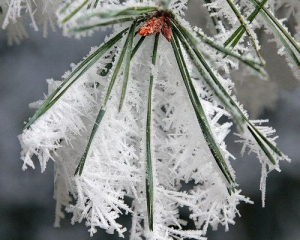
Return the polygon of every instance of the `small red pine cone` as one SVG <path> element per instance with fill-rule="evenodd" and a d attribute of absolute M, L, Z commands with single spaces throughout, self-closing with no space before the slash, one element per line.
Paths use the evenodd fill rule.
<path fill-rule="evenodd" d="M 139 30 L 138 34 L 143 36 L 147 36 L 155 34 L 160 32 L 164 23 L 164 17 L 153 17 L 144 24 Z"/>
<path fill-rule="evenodd" d="M 164 23 L 162 28 L 161 31 L 163 35 L 167 40 L 169 42 L 171 42 L 172 34 L 172 30 L 170 26 L 166 23 Z"/>

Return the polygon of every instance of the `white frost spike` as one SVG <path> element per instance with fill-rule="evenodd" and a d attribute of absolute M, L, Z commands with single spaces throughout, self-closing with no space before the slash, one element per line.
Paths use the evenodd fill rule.
<path fill-rule="evenodd" d="M 262 204 L 264 207 L 265 203 L 266 180 L 266 179 L 269 172 L 273 170 L 280 171 L 279 165 L 279 161 L 285 160 L 289 162 L 290 160 L 286 155 L 279 156 L 275 153 L 267 146 L 266 147 L 271 153 L 275 160 L 276 164 L 272 164 L 266 155 L 250 133 L 251 132 L 246 132 L 243 135 L 239 134 L 235 134 L 241 138 L 241 140 L 235 141 L 243 144 L 242 151 L 242 156 L 248 147 L 250 153 L 255 153 L 262 166 L 260 186 L 260 189 L 262 193 Z M 256 127 L 269 141 L 275 145 L 275 139 L 277 139 L 277 136 L 274 136 L 275 132 L 276 132 L 273 128 L 261 125 L 269 120 L 257 120 L 252 122 Z"/>

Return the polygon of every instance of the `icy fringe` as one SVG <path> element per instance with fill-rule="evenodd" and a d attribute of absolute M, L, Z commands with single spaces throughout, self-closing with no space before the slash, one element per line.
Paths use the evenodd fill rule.
<path fill-rule="evenodd" d="M 230 26 L 230 30 L 226 29 L 223 22 L 219 21 L 216 27 L 220 32 L 213 37 L 222 45 L 233 33 L 240 25 L 240 23 L 232 10 L 226 1 L 220 0 L 213 0 L 212 3 L 204 4 L 209 10 L 213 9 L 216 11 L 211 11 L 211 17 L 224 17 L 228 22 Z M 263 27 L 267 33 L 274 35 L 273 33 L 260 15 L 259 13 L 252 23 L 247 22 L 247 16 L 249 16 L 253 10 L 253 4 L 249 1 L 235 1 L 234 2 L 238 9 L 242 10 L 244 20 L 247 24 L 251 33 L 254 38 L 259 50 L 261 48 L 259 44 L 255 30 Z M 270 11 L 272 14 L 281 7 L 288 7 L 288 12 L 287 18 L 291 18 L 292 13 L 295 18 L 300 20 L 300 5 L 298 1 L 280 0 L 275 0 L 273 1 L 268 1 L 265 5 Z M 278 51 L 278 55 L 284 55 L 289 66 L 290 66 L 293 73 L 297 79 L 300 79 L 299 69 L 297 67 L 290 56 L 282 45 L 279 38 L 275 35 L 273 40 L 277 43 Z M 235 50 L 244 54 L 253 54 L 253 48 L 249 42 L 244 40 L 247 35 L 248 34 L 244 34 L 242 38 L 235 48 Z M 296 28 L 295 40 L 299 46 L 300 36 L 299 38 L 298 28 Z M 287 19 L 283 19 L 280 22 L 283 27 L 290 33 L 286 26 L 282 23 Z M 294 51 L 297 57 L 300 58 L 300 54 Z M 291 48 L 295 50 L 293 46 L 287 41 Z M 249 70 L 249 67 L 244 69 Z"/>
<path fill-rule="evenodd" d="M 284 56 L 287 62 L 291 69 L 294 76 L 299 80 L 300 80 L 300 73 L 299 69 L 300 66 L 297 67 L 291 57 L 287 52 L 283 46 L 279 38 L 271 32 L 266 24 L 265 25 L 265 32 L 269 34 L 272 34 L 274 38 L 269 41 L 271 42 L 275 42 L 277 46 L 278 50 L 277 52 L 279 56 Z M 288 33 L 290 33 L 289 29 L 284 25 L 284 22 L 288 19 L 283 19 L 279 21 L 284 28 Z M 295 38 L 293 38 L 296 42 L 299 47 L 300 43 L 299 41 L 300 39 L 299 37 L 298 39 L 299 33 L 295 35 Z M 294 51 L 295 54 L 298 59 L 300 59 L 300 54 L 296 51 Z M 288 40 L 287 43 L 292 49 L 294 49 L 294 45 L 293 47 Z M 297 17 L 300 21 L 300 12 L 299 10 L 298 15 L 295 15 L 295 17 Z M 263 20 L 261 16 L 258 16 L 258 20 L 259 18 L 263 23 Z M 298 28 L 294 29 L 297 30 L 297 29 Z"/>
<path fill-rule="evenodd" d="M 14 44 L 20 44 L 22 40 L 28 38 L 28 34 L 22 20 L 23 20 L 24 16 L 20 17 L 20 21 L 16 22 L 10 22 L 6 27 L 7 42 L 9 46 L 13 45 Z M 2 15 L 0 12 L 0 26 L 3 21 L 4 21 L 7 10 L 7 8 L 2 8 Z M 1 7 L 2 7 L 1 3 L 0 6 Z"/>
<path fill-rule="evenodd" d="M 297 25 L 292 29 L 290 30 L 295 32 L 295 36 L 294 36 L 297 42 L 300 42 L 300 2 L 298 1 L 276 0 L 278 1 L 277 9 L 281 7 L 286 10 L 285 14 L 287 19 L 291 19 L 293 16 L 294 20 L 294 21 Z M 300 77 L 299 71 L 298 69 L 298 73 L 295 73 L 296 71 L 297 70 L 293 71 L 294 75 L 299 79 Z M 278 3 L 280 2 L 281 4 Z"/>
<path fill-rule="evenodd" d="M 280 157 L 274 154 L 276 163 L 276 165 L 271 164 L 270 161 L 254 139 L 252 135 L 248 132 L 249 133 L 244 135 L 236 134 L 242 139 L 235 141 L 242 144 L 241 155 L 244 155 L 248 148 L 248 154 L 252 153 L 256 154 L 258 159 L 260 162 L 262 167 L 261 172 L 260 189 L 262 193 L 262 206 L 265 207 L 266 184 L 266 180 L 268 175 L 272 170 L 276 170 L 280 172 L 279 161 L 284 160 L 290 162 L 290 159 L 284 155 Z M 274 135 L 276 132 L 273 128 L 266 126 L 261 125 L 268 122 L 268 120 L 253 120 L 252 122 L 271 143 L 276 144 L 275 141 L 278 137 Z M 273 150 L 269 149 L 271 152 Z"/>

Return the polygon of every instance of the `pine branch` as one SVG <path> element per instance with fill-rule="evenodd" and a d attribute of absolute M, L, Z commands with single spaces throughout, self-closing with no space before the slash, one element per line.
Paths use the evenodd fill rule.
<path fill-rule="evenodd" d="M 74 221 L 80 221 L 85 217 L 93 235 L 97 227 L 103 228 L 112 233 L 116 230 L 121 237 L 126 228 L 116 222 L 123 210 L 132 214 L 132 210 L 124 201 L 125 196 L 135 199 L 132 238 L 179 239 L 193 238 L 202 239 L 209 225 L 214 227 L 220 223 L 226 226 L 232 222 L 237 212 L 236 206 L 239 201 L 249 202 L 236 188 L 235 178 L 228 159 L 230 155 L 226 148 L 224 139 L 230 130 L 231 123 L 222 124 L 220 120 L 223 116 L 230 116 L 241 132 L 242 143 L 256 153 L 263 166 L 262 174 L 265 178 L 268 169 L 278 168 L 278 160 L 287 159 L 275 145 L 270 137 L 273 131 L 267 128 L 262 128 L 251 122 L 239 105 L 223 78 L 210 64 L 209 60 L 225 63 L 223 69 L 230 69 L 232 63 L 241 62 L 261 75 L 265 74 L 251 22 L 260 14 L 273 32 L 280 40 L 292 58 L 299 65 L 299 47 L 282 24 L 264 6 L 267 0 L 247 0 L 253 3 L 254 11 L 246 8 L 246 12 L 239 10 L 235 0 L 226 0 L 223 4 L 228 4 L 232 8 L 219 9 L 225 16 L 232 10 L 241 24 L 222 46 L 204 34 L 198 28 L 194 28 L 180 19 L 187 1 L 145 1 L 141 0 L 120 2 L 116 0 L 67 0 L 58 14 L 63 14 L 60 22 L 68 32 L 80 32 L 80 36 L 89 33 L 97 27 L 119 24 L 113 29 L 118 33 L 79 63 L 57 89 L 48 96 L 40 108 L 25 126 L 23 134 L 20 138 L 25 169 L 26 165 L 34 167 L 32 156 L 36 154 L 44 170 L 47 162 L 55 152 L 56 164 L 63 168 L 56 177 L 66 186 L 57 190 L 67 196 L 69 191 L 78 202 L 68 209 L 74 213 Z M 245 57 L 233 50 L 245 33 L 249 36 L 257 56 L 257 60 Z M 143 76 L 137 81 L 131 81 L 130 76 L 136 71 L 148 71 L 149 67 L 133 57 L 142 46 L 144 57 L 152 54 L 152 63 L 150 76 Z M 183 231 L 180 227 L 185 224 L 179 218 L 178 208 L 182 206 L 186 206 L 192 211 L 190 215 L 199 231 Z M 80 132 L 86 129 L 86 119 L 93 121 L 93 126 L 86 142 Z M 193 190 L 186 192 L 180 190 L 182 181 L 196 181 Z M 91 67 L 104 56 L 110 57 L 99 71 Z M 118 112 L 108 108 L 107 102 L 111 99 L 115 102 L 119 100 Z M 145 128 L 142 141 L 145 146 L 140 146 L 140 129 L 141 119 L 145 119 Z M 146 109 L 142 107 L 147 77 L 149 81 Z M 60 99 L 58 106 L 43 118 L 35 122 Z M 117 79 L 122 80 L 121 95 L 114 89 Z M 111 82 L 105 87 L 96 79 L 99 75 Z M 190 111 L 196 116 L 199 127 L 194 133 L 194 118 L 190 119 Z M 80 161 L 73 176 L 73 160 L 79 157 Z M 140 162 L 141 148 L 145 150 L 145 165 Z M 163 46 L 158 64 L 157 58 L 159 42 Z M 155 70 L 159 68 L 164 70 L 157 75 L 160 81 L 156 84 Z M 98 113 L 95 119 L 90 117 L 89 113 L 97 108 Z M 233 62 L 222 60 L 224 54 L 237 61 Z M 154 37 L 154 45 L 144 39 L 150 35 Z M 182 94 L 187 94 L 188 103 L 182 103 Z M 159 38 L 160 32 L 170 44 L 163 42 Z M 84 84 L 74 84 L 79 78 L 84 78 Z M 85 148 L 83 153 L 76 148 L 83 143 Z M 203 140 L 199 141 L 198 130 L 203 134 Z M 215 27 L 219 19 L 212 17 Z M 142 35 L 135 44 L 134 39 L 137 35 Z M 201 81 L 201 87 L 197 88 L 196 81 Z M 98 92 L 102 101 L 97 104 Z M 49 86 L 55 86 L 55 81 L 49 82 Z M 212 0 L 204 0 L 209 6 Z M 202 47 L 208 47 L 207 53 Z M 154 121 L 156 129 L 153 135 Z M 148 206 L 141 206 L 145 201 Z M 140 196 L 146 198 L 139 201 Z M 61 141 L 68 143 L 62 145 Z M 124 28 L 129 23 L 130 27 Z"/>

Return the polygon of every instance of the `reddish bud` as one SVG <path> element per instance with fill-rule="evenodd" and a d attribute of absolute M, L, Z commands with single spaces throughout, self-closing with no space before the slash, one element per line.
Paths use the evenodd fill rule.
<path fill-rule="evenodd" d="M 140 29 L 138 34 L 143 36 L 147 36 L 155 34 L 160 32 L 164 23 L 164 17 L 153 17 L 144 24 Z"/>

